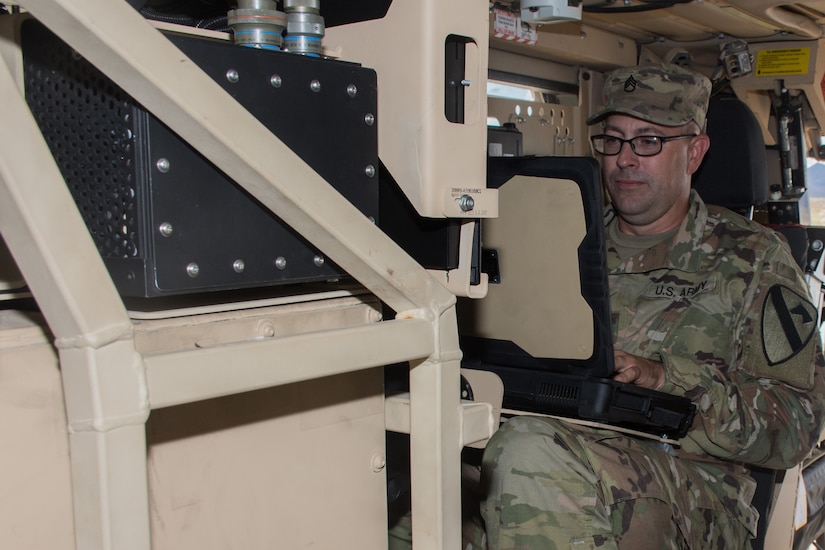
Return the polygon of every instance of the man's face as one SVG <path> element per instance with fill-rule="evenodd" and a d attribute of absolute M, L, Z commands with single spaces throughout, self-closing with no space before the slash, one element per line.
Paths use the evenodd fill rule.
<path fill-rule="evenodd" d="M 620 218 L 619 227 L 622 232 L 640 235 L 649 235 L 662 233 L 680 225 L 687 211 L 689 199 L 691 176 L 698 168 L 709 144 L 707 136 L 703 134 L 696 137 L 663 142 L 661 153 L 651 156 L 638 156 L 628 143 L 623 144 L 619 153 L 613 156 L 601 155 L 601 162 L 604 181 L 616 211 Z M 694 123 L 679 127 L 666 127 L 621 114 L 613 114 L 606 119 L 603 133 L 627 140 L 639 136 L 657 136 L 664 137 L 698 133 Z"/>

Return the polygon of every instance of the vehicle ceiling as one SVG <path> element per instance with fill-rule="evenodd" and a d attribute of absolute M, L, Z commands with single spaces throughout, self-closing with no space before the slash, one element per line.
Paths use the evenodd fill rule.
<path fill-rule="evenodd" d="M 716 57 L 723 42 L 738 39 L 751 43 L 782 40 L 813 40 L 822 38 L 825 25 L 825 0 L 805 0 L 794 2 L 779 0 L 582 0 L 583 14 L 581 23 L 565 23 L 539 26 L 538 32 L 559 32 L 562 26 L 582 25 L 599 29 L 628 38 L 660 55 L 669 50 L 681 47 L 700 57 L 704 54 Z M 490 4 L 505 9 L 513 9 L 519 0 L 499 0 Z"/>
<path fill-rule="evenodd" d="M 780 33 L 806 39 L 816 39 L 822 37 L 825 20 L 825 0 L 812 0 L 793 2 L 778 0 L 634 0 L 628 3 L 623 1 L 584 0 L 582 4 L 584 13 L 583 20 L 588 24 L 607 29 L 646 43 L 664 37 L 673 41 L 696 42 L 715 38 L 721 33 L 751 41 L 773 39 Z"/>

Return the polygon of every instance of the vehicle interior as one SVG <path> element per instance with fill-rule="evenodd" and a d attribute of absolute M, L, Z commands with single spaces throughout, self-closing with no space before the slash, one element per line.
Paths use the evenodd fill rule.
<path fill-rule="evenodd" d="M 0 446 L 0 539 L 19 549 L 388 548 L 388 526 L 411 512 L 413 549 L 466 549 L 474 512 L 479 453 L 505 417 L 516 414 L 559 414 L 505 402 L 505 374 L 482 366 L 518 352 L 517 368 L 529 373 L 560 358 L 591 369 L 603 365 L 603 279 L 597 268 L 604 197 L 586 118 L 599 107 L 606 72 L 651 61 L 674 63 L 701 72 L 713 82 L 707 129 L 712 148 L 692 184 L 706 202 L 725 206 L 784 234 L 822 317 L 825 264 L 825 1 L 735 0 L 379 0 L 18 0 L 0 3 L 0 98 L 4 104 L 0 146 L 0 424 L 7 445 Z M 761 517 L 753 549 L 806 550 L 825 547 L 825 445 L 791 471 L 760 470 L 755 504 Z M 694 414 L 685 403 L 659 401 L 679 418 L 634 433 L 676 444 Z M 582 419 L 628 429 L 627 420 L 593 414 Z"/>

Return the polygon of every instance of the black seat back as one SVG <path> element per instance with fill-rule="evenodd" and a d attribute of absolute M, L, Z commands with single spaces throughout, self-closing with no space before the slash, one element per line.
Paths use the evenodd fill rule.
<path fill-rule="evenodd" d="M 756 117 L 747 105 L 736 97 L 713 97 L 710 101 L 707 118 L 707 132 L 711 141 L 710 148 L 703 163 L 693 177 L 693 186 L 705 202 L 723 206 L 739 212 L 745 212 L 766 202 L 769 195 L 769 187 L 767 175 L 767 156 L 761 128 Z"/>

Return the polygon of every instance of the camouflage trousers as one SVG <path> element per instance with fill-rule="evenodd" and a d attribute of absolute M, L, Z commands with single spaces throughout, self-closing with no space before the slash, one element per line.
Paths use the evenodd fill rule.
<path fill-rule="evenodd" d="M 626 436 L 613 431 L 578 426 L 553 419 L 524 416 L 511 419 L 491 439 L 484 454 L 481 484 L 481 512 L 486 525 L 487 543 L 489 550 L 614 549 L 650 550 L 671 549 L 748 549 L 756 527 L 756 516 L 748 505 L 753 493 L 753 484 L 738 478 L 714 463 L 706 464 L 680 459 L 661 443 Z"/>

